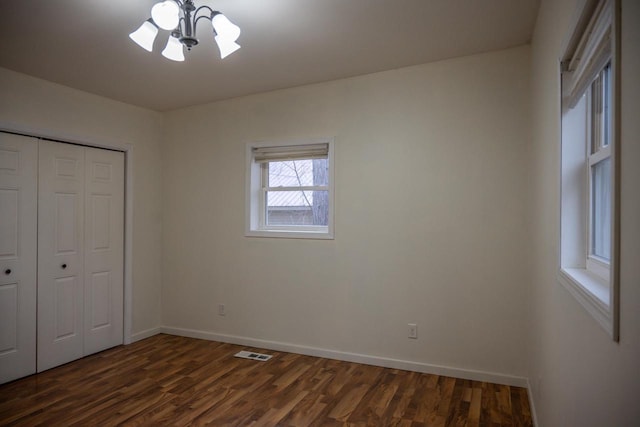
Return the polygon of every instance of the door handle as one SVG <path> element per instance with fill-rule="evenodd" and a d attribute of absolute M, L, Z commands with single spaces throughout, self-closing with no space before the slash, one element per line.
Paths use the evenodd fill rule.
<path fill-rule="evenodd" d="M 10 275 L 12 271 L 11 269 L 6 269 L 4 273 L 6 274 L 4 275 Z"/>
<path fill-rule="evenodd" d="M 62 269 L 66 269 L 67 268 L 67 264 L 65 263 L 66 264 L 62 264 L 61 267 Z"/>

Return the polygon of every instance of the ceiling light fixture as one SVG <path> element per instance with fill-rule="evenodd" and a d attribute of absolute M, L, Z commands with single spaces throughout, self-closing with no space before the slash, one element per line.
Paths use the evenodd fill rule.
<path fill-rule="evenodd" d="M 232 23 L 221 13 L 205 5 L 196 8 L 193 0 L 165 0 L 154 5 L 151 10 L 151 18 L 146 21 L 135 31 L 128 36 L 141 47 L 150 52 L 153 50 L 153 44 L 158 32 L 158 28 L 171 31 L 167 44 L 161 54 L 167 58 L 176 61 L 184 61 L 184 46 L 189 50 L 199 42 L 195 36 L 197 24 L 202 18 L 209 21 L 213 31 L 215 40 L 219 48 L 222 59 L 241 48 L 236 42 L 240 34 L 240 28 Z"/>

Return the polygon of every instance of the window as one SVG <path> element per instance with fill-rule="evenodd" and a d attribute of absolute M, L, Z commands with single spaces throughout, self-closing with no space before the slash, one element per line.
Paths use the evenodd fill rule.
<path fill-rule="evenodd" d="M 327 239 L 333 238 L 333 144 L 329 139 L 320 140 L 247 144 L 247 210 L 245 235 L 249 236 L 268 237 L 311 238 Z"/>
<path fill-rule="evenodd" d="M 615 172 L 619 166 L 616 128 L 615 63 L 614 0 L 593 0 L 585 2 L 561 63 L 562 105 L 560 252 L 559 280 L 610 334 L 614 339 L 618 339 L 618 303 L 616 250 L 618 241 L 617 203 L 618 185 Z"/>

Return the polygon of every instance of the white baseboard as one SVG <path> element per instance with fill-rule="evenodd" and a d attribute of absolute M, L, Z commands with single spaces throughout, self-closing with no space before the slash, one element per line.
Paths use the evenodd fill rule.
<path fill-rule="evenodd" d="M 204 331 L 164 326 L 160 328 L 162 333 L 246 346 L 306 355 L 383 367 L 459 378 L 527 388 L 528 384 L 527 378 L 482 371 L 463 369 L 410 361 L 332 350 L 253 338 L 222 334 Z"/>
<path fill-rule="evenodd" d="M 156 328 L 151 328 L 146 330 L 134 333 L 131 336 L 131 343 L 145 339 L 158 334 L 162 332 L 161 327 L 154 327 Z"/>

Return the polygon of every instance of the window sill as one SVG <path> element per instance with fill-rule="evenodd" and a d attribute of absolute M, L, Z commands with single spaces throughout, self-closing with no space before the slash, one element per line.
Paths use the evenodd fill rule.
<path fill-rule="evenodd" d="M 250 230 L 245 232 L 245 236 L 248 237 L 275 238 L 309 239 L 324 240 L 333 240 L 334 238 L 333 234 L 325 231 L 320 232 L 308 231 L 307 230 L 303 231 L 263 230 Z"/>
<path fill-rule="evenodd" d="M 559 281 L 576 299 L 599 324 L 612 336 L 614 335 L 612 313 L 610 303 L 610 288 L 608 282 L 595 274 L 585 269 L 575 268 L 561 268 L 558 277 Z"/>

